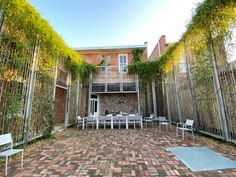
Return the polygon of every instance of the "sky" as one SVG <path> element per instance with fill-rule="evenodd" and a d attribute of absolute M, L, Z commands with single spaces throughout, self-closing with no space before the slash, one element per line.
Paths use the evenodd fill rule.
<path fill-rule="evenodd" d="M 141 45 L 148 41 L 148 56 L 150 54 L 162 35 L 166 35 L 167 42 L 176 42 L 186 30 L 186 26 L 190 20 L 193 12 L 199 2 L 203 0 L 28 0 L 40 13 L 42 17 L 49 21 L 49 22 L 58 34 L 60 34 L 67 44 L 72 48 L 85 47 L 111 46 L 130 45 Z"/>

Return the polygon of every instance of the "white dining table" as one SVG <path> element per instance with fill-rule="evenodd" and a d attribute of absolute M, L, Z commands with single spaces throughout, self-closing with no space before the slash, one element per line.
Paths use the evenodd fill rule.
<path fill-rule="evenodd" d="M 88 120 L 96 121 L 96 129 L 99 129 L 99 125 L 100 121 L 104 124 L 104 128 L 105 128 L 106 120 L 110 120 L 110 128 L 113 129 L 114 129 L 114 121 L 113 117 L 115 116 L 88 116 L 90 117 L 86 117 L 82 118 L 82 129 L 86 128 L 85 127 L 85 121 Z M 137 124 L 138 123 L 139 123 L 142 130 L 143 128 L 142 116 L 137 115 L 133 115 L 129 116 L 129 115 L 127 116 L 119 116 L 119 119 L 125 119 L 126 129 L 129 129 L 129 120 L 138 120 Z"/>

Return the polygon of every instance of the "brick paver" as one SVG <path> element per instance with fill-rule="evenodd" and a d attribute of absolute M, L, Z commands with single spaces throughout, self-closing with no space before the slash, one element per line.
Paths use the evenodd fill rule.
<path fill-rule="evenodd" d="M 167 176 L 171 177 L 180 176 L 189 176 L 198 177 L 202 176 L 223 177 L 227 176 L 234 177 L 236 176 L 236 169 L 201 172 L 192 172 L 184 165 L 171 153 L 167 149 L 168 147 L 181 146 L 209 146 L 202 142 L 197 137 L 195 141 L 192 140 L 191 136 L 188 136 L 187 140 L 183 141 L 179 138 L 175 138 L 175 131 L 171 132 L 159 131 L 158 128 L 133 129 L 95 130 L 80 130 L 71 128 L 58 134 L 56 139 L 35 150 L 30 154 L 25 156 L 24 168 L 20 169 L 20 163 L 19 159 L 14 158 L 9 167 L 9 176 L 24 177 L 28 177 L 49 176 L 53 177 L 64 176 L 74 177 L 83 176 L 103 176 L 110 177 L 114 176 L 121 177 L 157 176 L 162 177 Z M 236 154 L 222 149 L 217 149 L 211 145 L 211 149 L 222 154 L 236 161 Z M 3 176 L 4 172 L 4 167 L 2 166 L 0 170 L 0 176 Z"/>

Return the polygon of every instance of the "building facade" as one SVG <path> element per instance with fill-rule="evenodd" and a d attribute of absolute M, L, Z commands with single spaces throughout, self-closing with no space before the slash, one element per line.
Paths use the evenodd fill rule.
<path fill-rule="evenodd" d="M 85 88 L 86 94 L 80 95 L 80 100 L 82 100 L 88 104 L 83 106 L 86 107 L 87 111 L 84 116 L 89 115 L 105 115 L 109 113 L 142 113 L 144 108 L 141 108 L 142 96 L 140 89 L 138 77 L 137 75 L 128 73 L 128 65 L 134 63 L 134 51 L 141 50 L 140 60 L 147 60 L 147 46 L 145 43 L 144 45 L 126 46 L 113 46 L 109 47 L 87 48 L 79 48 L 75 49 L 81 56 L 86 62 L 97 65 L 98 73 L 90 76 L 89 82 Z"/>

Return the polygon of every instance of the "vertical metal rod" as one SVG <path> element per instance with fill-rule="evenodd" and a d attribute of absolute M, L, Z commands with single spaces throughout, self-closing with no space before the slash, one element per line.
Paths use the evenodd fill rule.
<path fill-rule="evenodd" d="M 168 84 L 166 87 L 167 82 L 166 81 L 166 76 L 164 80 L 164 85 L 166 96 L 167 108 L 168 116 L 168 120 L 171 121 L 170 107 L 169 102 L 169 91 Z"/>
<path fill-rule="evenodd" d="M 153 104 L 154 116 L 157 117 L 157 104 L 156 93 L 156 89 L 155 91 L 156 84 L 154 79 L 152 79 L 152 90 Z"/>
<path fill-rule="evenodd" d="M 80 79 L 78 78 L 77 82 L 77 86 L 76 99 L 76 116 L 80 115 L 79 114 L 79 103 L 80 89 Z"/>
<path fill-rule="evenodd" d="M 69 117 L 70 107 L 70 103 L 71 87 L 71 73 L 69 72 L 67 76 L 67 87 L 66 102 L 66 106 L 65 117 L 64 124 L 64 128 L 67 129 L 69 122 Z"/>
<path fill-rule="evenodd" d="M 108 79 L 108 75 L 107 77 L 108 73 L 108 66 L 105 66 L 105 94 L 108 90 L 107 87 Z"/>
<path fill-rule="evenodd" d="M 141 114 L 140 103 L 140 93 L 139 84 L 139 80 L 138 75 L 135 75 L 136 79 L 136 89 L 137 93 L 138 105 L 138 110 L 139 116 Z"/>
<path fill-rule="evenodd" d="M 181 121 L 181 113 L 180 104 L 179 91 L 178 80 L 176 72 L 176 68 L 175 65 L 173 70 L 174 78 L 175 87 L 176 97 L 177 109 L 179 121 Z"/>
<path fill-rule="evenodd" d="M 53 91 L 53 101 L 55 104 L 56 94 L 56 86 L 57 82 L 58 68 L 58 57 L 57 55 L 56 61 L 56 65 L 54 69 L 54 76 Z"/>
<path fill-rule="evenodd" d="M 198 131 L 199 119 L 198 114 L 198 110 L 197 106 L 196 97 L 194 83 L 192 78 L 192 74 L 189 62 L 190 62 L 190 59 L 187 52 L 187 47 L 185 42 L 184 44 L 184 52 L 186 60 L 187 70 L 188 68 L 188 81 L 190 86 L 191 102 L 192 100 L 193 113 L 194 119 L 196 122 L 196 128 Z"/>
<path fill-rule="evenodd" d="M 210 49 L 210 54 L 212 58 L 213 72 L 214 85 L 216 96 L 218 111 L 220 118 L 221 122 L 221 126 L 223 133 L 223 135 L 224 139 L 228 141 L 229 139 L 227 123 L 226 118 L 225 107 L 223 98 L 223 94 L 222 91 L 218 74 L 218 69 L 216 61 L 216 53 L 214 47 L 213 40 L 211 34 L 210 35 L 208 40 Z"/>
<path fill-rule="evenodd" d="M 4 26 L 4 22 L 6 14 L 6 11 L 3 9 L 5 8 L 1 9 L 0 16 L 0 43 L 1 41 L 2 35 Z"/>
<path fill-rule="evenodd" d="M 28 134 L 30 123 L 32 108 L 33 95 L 34 91 L 35 81 L 35 72 L 37 65 L 38 59 L 38 55 L 39 49 L 38 42 L 36 42 L 34 50 L 33 59 L 32 67 L 30 72 L 29 73 L 29 77 L 28 90 L 27 94 L 26 107 L 24 119 L 24 124 L 23 139 L 24 143 L 26 143 L 28 139 Z"/>
<path fill-rule="evenodd" d="M 88 116 L 92 115 L 91 114 L 91 98 L 92 84 L 92 72 L 89 77 L 89 86 L 88 90 L 89 88 L 88 102 Z"/>

